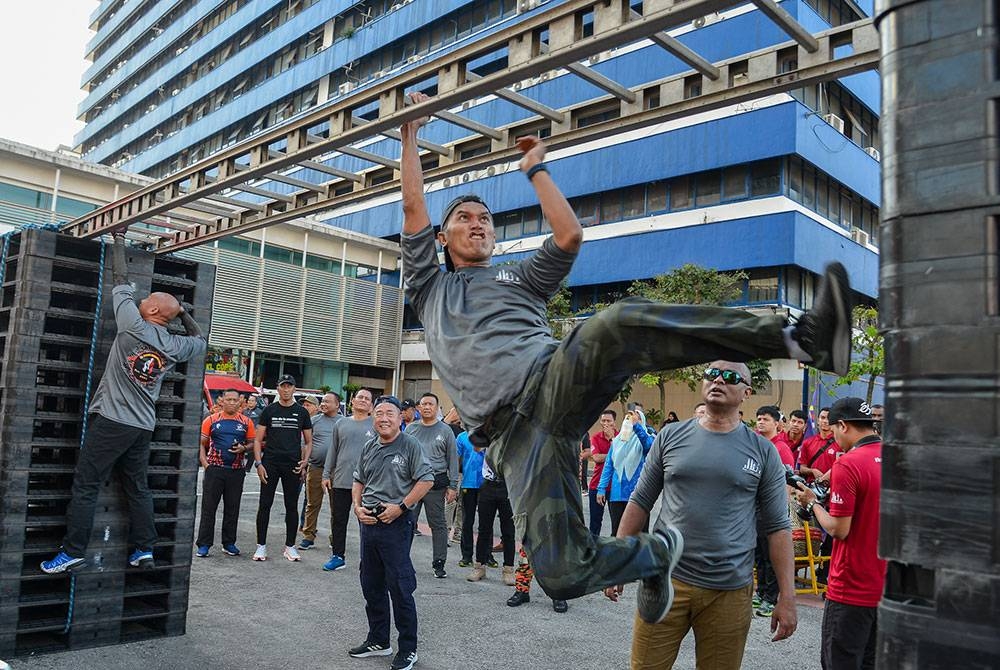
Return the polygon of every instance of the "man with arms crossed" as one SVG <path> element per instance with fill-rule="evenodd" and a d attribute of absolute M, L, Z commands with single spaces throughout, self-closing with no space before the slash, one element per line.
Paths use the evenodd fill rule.
<path fill-rule="evenodd" d="M 83 564 L 93 525 L 96 502 L 101 488 L 116 466 L 130 513 L 129 544 L 136 548 L 127 559 L 132 566 L 153 567 L 152 546 L 157 538 L 154 522 L 153 503 L 147 480 L 150 443 L 156 423 L 156 407 L 164 376 L 178 363 L 203 357 L 207 344 L 197 324 L 173 295 L 156 291 L 136 305 L 133 288 L 128 280 L 125 253 L 124 231 L 115 232 L 112 254 L 113 304 L 117 331 L 103 376 L 89 406 L 90 422 L 75 470 L 71 499 L 66 516 L 67 530 L 61 550 L 53 559 L 42 562 L 41 569 L 47 573 L 59 573 Z M 178 315 L 188 336 L 173 335 L 167 326 Z"/>
<path fill-rule="evenodd" d="M 673 528 L 621 539 L 593 537 L 584 522 L 578 471 L 579 441 L 630 376 L 647 371 L 680 367 L 712 359 L 793 358 L 814 360 L 814 366 L 846 371 L 850 353 L 850 305 L 848 281 L 841 265 L 831 265 L 817 291 L 814 310 L 790 327 L 781 316 L 758 317 L 738 310 L 704 306 L 666 305 L 640 299 L 623 300 L 582 323 L 561 343 L 553 338 L 546 319 L 546 302 L 568 274 L 582 243 L 584 230 L 546 169 L 544 144 L 536 137 L 519 137 L 520 168 L 533 187 L 552 232 L 539 249 L 517 264 L 490 267 L 495 238 L 491 212 L 478 196 L 460 196 L 446 208 L 436 237 L 425 203 L 417 134 L 426 117 L 403 124 L 401 174 L 404 221 L 401 239 L 406 294 L 423 323 L 429 356 L 444 386 L 457 405 L 474 443 L 491 443 L 487 456 L 505 477 L 524 545 L 541 586 L 552 599 L 571 599 L 625 581 L 643 579 L 637 600 L 642 619 L 657 623 L 669 609 L 672 593 L 669 577 L 684 540 Z M 447 272 L 440 271 L 434 241 L 443 244 Z M 418 105 L 428 97 L 416 92 L 410 96 Z"/>
<path fill-rule="evenodd" d="M 720 670 L 740 668 L 751 618 L 751 602 L 757 511 L 770 551 L 771 561 L 778 578 L 779 592 L 771 623 L 774 641 L 789 637 L 797 627 L 793 557 L 784 469 L 774 445 L 739 421 L 739 406 L 751 395 L 750 372 L 745 364 L 719 360 L 712 363 L 703 374 L 702 394 L 706 404 L 706 417 L 668 425 L 660 432 L 651 449 L 638 484 L 620 522 L 618 537 L 636 535 L 643 527 L 658 497 L 663 502 L 656 527 L 677 526 L 685 536 L 684 552 L 672 578 L 676 594 L 672 608 L 662 623 L 650 624 L 637 617 L 634 626 L 631 670 L 671 669 L 684 636 L 694 628 L 697 667 Z M 605 589 L 606 596 L 616 601 L 623 589 L 622 585 Z"/>
<path fill-rule="evenodd" d="M 850 670 L 875 668 L 877 607 L 883 593 L 887 562 L 878 557 L 879 512 L 881 477 L 881 440 L 874 428 L 875 420 L 871 407 L 862 398 L 850 397 L 835 401 L 829 412 L 829 422 L 838 445 L 846 452 L 834 463 L 830 472 L 831 489 L 828 510 L 817 504 L 813 492 L 803 487 L 797 494 L 799 503 L 812 512 L 824 530 L 835 538 L 827 587 L 822 630 L 822 667 L 826 670 Z"/>
<path fill-rule="evenodd" d="M 434 477 L 420 444 L 413 438 L 400 432 L 402 405 L 394 396 L 382 396 L 374 402 L 374 427 L 378 435 L 364 446 L 353 476 L 352 497 L 354 511 L 361 524 L 360 578 L 370 630 L 364 643 L 349 650 L 351 657 L 386 656 L 392 654 L 389 638 L 390 600 L 398 634 L 398 650 L 389 670 L 409 670 L 417 661 L 417 613 L 413 593 L 416 587 L 416 576 L 410 555 L 415 519 L 412 509 L 433 485 Z"/>

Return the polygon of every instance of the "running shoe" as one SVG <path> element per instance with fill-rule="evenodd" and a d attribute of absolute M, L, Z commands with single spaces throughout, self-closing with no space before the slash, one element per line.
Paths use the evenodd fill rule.
<path fill-rule="evenodd" d="M 129 557 L 128 561 L 131 566 L 147 569 L 154 567 L 154 558 L 151 550 L 136 549 Z"/>
<path fill-rule="evenodd" d="M 241 552 L 237 545 L 233 544 L 227 544 L 223 546 L 223 553 L 230 556 L 239 556 Z"/>
<path fill-rule="evenodd" d="M 283 556 L 289 561 L 293 562 L 297 562 L 301 560 L 300 553 L 299 555 L 298 551 L 295 546 L 285 546 L 283 552 Z"/>
<path fill-rule="evenodd" d="M 337 571 L 346 568 L 345 560 L 341 556 L 335 555 L 331 555 L 330 559 L 323 565 L 323 571 Z"/>
<path fill-rule="evenodd" d="M 675 526 L 669 526 L 666 531 L 656 531 L 653 535 L 663 542 L 667 549 L 669 555 L 667 567 L 662 575 L 658 575 L 641 580 L 637 595 L 637 606 L 639 617 L 648 624 L 656 624 L 663 620 L 669 611 L 674 597 L 674 589 L 672 583 L 672 571 L 676 566 L 683 552 L 684 543 L 682 534 Z"/>
<path fill-rule="evenodd" d="M 198 545 L 195 556 L 200 558 L 204 558 L 209 556 L 209 551 L 210 547 L 205 545 Z"/>
<path fill-rule="evenodd" d="M 391 646 L 387 643 L 383 644 L 379 643 L 373 643 L 369 641 L 365 641 L 364 643 L 349 650 L 349 656 L 356 658 L 363 658 L 377 656 L 387 656 L 393 654 Z"/>
<path fill-rule="evenodd" d="M 42 571 L 48 574 L 55 574 L 65 572 L 81 565 L 85 563 L 85 559 L 81 557 L 77 558 L 68 556 L 64 551 L 60 551 L 53 559 L 41 563 L 40 566 Z"/>
<path fill-rule="evenodd" d="M 414 651 L 406 653 L 401 651 L 396 654 L 390 666 L 390 670 L 409 670 L 413 668 L 418 659 L 417 653 Z"/>
<path fill-rule="evenodd" d="M 302 550 L 306 550 L 310 549 L 316 544 L 313 540 L 304 539 L 299 542 L 298 549 Z"/>
<path fill-rule="evenodd" d="M 252 557 L 252 561 L 267 561 L 267 550 L 266 545 L 262 545 L 258 544 L 255 552 Z"/>

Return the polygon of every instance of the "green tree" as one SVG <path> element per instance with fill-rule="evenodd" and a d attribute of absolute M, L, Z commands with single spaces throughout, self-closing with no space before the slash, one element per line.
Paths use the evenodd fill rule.
<path fill-rule="evenodd" d="M 871 404 L 877 378 L 885 373 L 883 337 L 878 328 L 878 309 L 867 306 L 856 306 L 852 315 L 854 326 L 852 341 L 852 351 L 855 355 L 851 363 L 848 373 L 834 382 L 834 387 L 847 385 L 858 381 L 867 381 L 866 401 Z"/>
<path fill-rule="evenodd" d="M 691 264 L 686 264 L 670 272 L 650 279 L 633 282 L 629 289 L 629 294 L 667 303 L 682 304 L 723 305 L 737 299 L 742 293 L 743 285 L 749 276 L 741 271 L 727 273 Z M 657 388 L 659 392 L 659 407 L 661 414 L 665 412 L 665 398 L 667 384 L 675 382 L 684 384 L 694 392 L 700 384 L 703 367 L 699 365 L 673 370 L 666 370 L 645 374 L 640 377 L 640 382 L 647 386 Z M 756 359 L 748 362 L 752 375 L 752 387 L 758 391 L 771 381 L 769 361 Z"/>

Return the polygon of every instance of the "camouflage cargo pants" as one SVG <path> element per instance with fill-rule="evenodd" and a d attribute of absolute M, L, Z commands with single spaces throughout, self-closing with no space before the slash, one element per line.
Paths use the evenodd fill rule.
<path fill-rule="evenodd" d="M 662 542 L 646 532 L 630 538 L 593 537 L 585 524 L 579 480 L 578 442 L 632 375 L 659 370 L 672 369 L 715 360 L 744 361 L 754 358 L 787 358 L 782 331 L 786 321 L 779 316 L 758 317 L 740 310 L 705 306 L 668 305 L 635 298 L 618 303 L 581 324 L 556 349 L 547 363 L 537 365 L 515 406 L 504 408 L 495 413 L 485 431 L 490 440 L 489 459 L 499 467 L 507 482 L 518 531 L 542 589 L 553 599 L 575 598 L 608 586 L 663 573 L 669 557 Z"/>

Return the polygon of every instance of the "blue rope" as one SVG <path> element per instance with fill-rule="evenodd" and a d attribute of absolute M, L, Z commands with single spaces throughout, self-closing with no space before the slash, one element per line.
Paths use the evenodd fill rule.
<path fill-rule="evenodd" d="M 103 282 L 106 252 L 106 243 L 102 240 L 99 259 L 97 294 L 88 361 L 88 366 L 86 379 L 80 440 L 80 449 L 84 446 L 88 425 L 88 412 L 95 365 L 97 342 L 100 326 L 100 320 L 103 298 Z M 75 600 L 75 574 L 71 572 L 69 598 L 66 622 L 63 631 L 64 635 L 69 633 L 72 623 Z"/>

